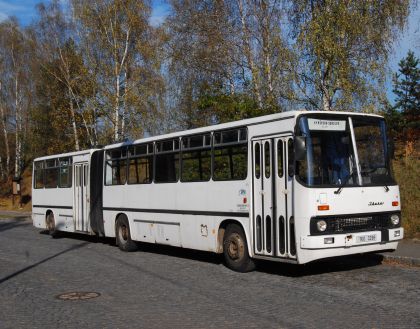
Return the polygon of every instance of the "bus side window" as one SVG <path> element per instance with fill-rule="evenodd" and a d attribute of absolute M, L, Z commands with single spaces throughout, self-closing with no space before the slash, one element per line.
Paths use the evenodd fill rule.
<path fill-rule="evenodd" d="M 39 161 L 34 163 L 34 168 L 35 166 L 34 173 L 34 188 L 37 189 L 44 188 L 44 178 L 45 174 L 44 169 L 45 162 L 43 161 Z"/>
<path fill-rule="evenodd" d="M 58 186 L 59 172 L 58 159 L 49 159 L 51 160 L 46 160 L 45 165 L 45 187 L 48 188 L 57 188 Z"/>
<path fill-rule="evenodd" d="M 134 145 L 129 148 L 129 159 L 128 182 L 130 184 L 144 184 L 151 183 L 153 178 L 153 142 L 148 144 Z"/>
<path fill-rule="evenodd" d="M 59 161 L 60 166 L 59 179 L 59 186 L 60 188 L 64 188 L 71 187 L 72 185 L 72 169 L 71 158 L 60 158 Z"/>
<path fill-rule="evenodd" d="M 232 130 L 217 132 L 214 133 L 213 164 L 213 178 L 215 181 L 228 180 L 244 180 L 247 176 L 248 155 L 247 132 L 246 127 Z"/>
<path fill-rule="evenodd" d="M 164 183 L 177 182 L 179 179 L 179 139 L 173 139 L 165 141 L 156 142 L 155 169 L 155 182 L 160 183 Z"/>
<path fill-rule="evenodd" d="M 127 147 L 121 147 L 119 148 L 110 150 L 106 152 L 106 156 L 105 181 L 105 185 L 123 185 L 126 183 L 127 169 Z"/>
<path fill-rule="evenodd" d="M 181 181 L 186 182 L 209 181 L 211 176 L 211 134 L 207 134 L 203 135 L 196 135 L 182 138 L 182 149 L 181 158 L 182 162 L 181 167 Z"/>

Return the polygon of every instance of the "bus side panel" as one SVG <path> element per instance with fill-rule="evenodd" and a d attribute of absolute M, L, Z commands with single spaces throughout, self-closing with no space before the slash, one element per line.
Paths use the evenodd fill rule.
<path fill-rule="evenodd" d="M 50 188 L 32 189 L 32 201 L 33 205 L 32 210 L 33 226 L 40 228 L 46 228 L 46 215 L 48 211 L 52 211 L 54 216 L 56 230 L 72 232 L 74 231 L 73 215 L 73 187 L 67 188 Z"/>
<path fill-rule="evenodd" d="M 207 251 L 217 251 L 218 227 L 223 220 L 236 220 L 242 224 L 248 238 L 249 216 L 249 187 L 248 180 L 240 181 L 179 183 L 146 184 L 115 186 L 104 186 L 104 219 L 106 236 L 115 237 L 115 220 L 118 214 L 123 213 L 127 216 L 130 225 L 131 235 L 134 240 L 148 242 L 166 244 Z"/>
<path fill-rule="evenodd" d="M 100 236 L 105 236 L 104 222 L 102 206 L 103 204 L 103 163 L 104 151 L 100 150 L 93 153 L 91 158 L 90 173 L 90 225 L 93 232 Z"/>

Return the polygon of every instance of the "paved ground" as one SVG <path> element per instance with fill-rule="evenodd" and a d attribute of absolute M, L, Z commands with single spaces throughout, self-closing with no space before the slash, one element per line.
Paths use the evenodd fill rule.
<path fill-rule="evenodd" d="M 420 328 L 420 267 L 381 265 L 382 256 L 376 255 L 360 256 L 322 262 L 299 267 L 282 264 L 262 263 L 259 270 L 251 273 L 241 274 L 230 271 L 220 263 L 220 257 L 211 254 L 166 247 L 143 245 L 141 251 L 133 253 L 122 253 L 113 244 L 112 240 L 103 240 L 77 235 L 65 235 L 57 239 L 41 233 L 22 217 L 12 220 L 0 219 L 0 328 L 200 328 L 348 328 L 352 327 L 373 328 Z M 88 300 L 60 300 L 55 297 L 61 294 L 75 291 L 98 292 L 101 296 Z"/>

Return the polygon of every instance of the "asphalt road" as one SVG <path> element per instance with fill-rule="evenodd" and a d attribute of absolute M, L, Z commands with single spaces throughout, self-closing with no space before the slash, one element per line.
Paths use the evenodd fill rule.
<path fill-rule="evenodd" d="M 368 255 L 325 261 L 300 267 L 284 264 L 262 263 L 257 271 L 244 274 L 235 273 L 224 267 L 219 256 L 195 251 L 149 245 L 142 245 L 140 252 L 124 253 L 114 246 L 112 240 L 66 234 L 56 240 L 33 228 L 30 221 L 20 218 L 12 220 L 0 219 L 0 328 L 258 328 L 420 328 L 420 269 L 413 267 L 382 265 L 380 255 Z M 101 294 L 95 298 L 82 300 L 62 299 L 56 297 L 62 294 L 72 292 L 93 292 Z"/>

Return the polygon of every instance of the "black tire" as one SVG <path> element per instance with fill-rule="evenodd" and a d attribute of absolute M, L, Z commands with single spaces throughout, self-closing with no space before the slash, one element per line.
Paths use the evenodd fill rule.
<path fill-rule="evenodd" d="M 127 217 L 123 215 L 122 215 L 117 218 L 115 229 L 116 231 L 116 242 L 120 250 L 128 252 L 136 251 L 138 248 L 136 243 L 131 238 L 130 229 Z"/>
<path fill-rule="evenodd" d="M 56 229 L 55 220 L 53 212 L 50 212 L 46 217 L 46 227 L 50 236 L 51 236 L 54 238 L 58 237 L 58 233 L 59 233 Z"/>
<path fill-rule="evenodd" d="M 237 224 L 230 224 L 227 228 L 224 235 L 223 242 L 223 252 L 226 266 L 231 269 L 238 272 L 247 272 L 255 270 L 255 264 L 254 260 L 249 257 L 247 242 L 242 228 Z"/>

